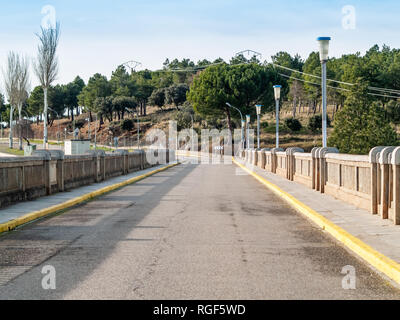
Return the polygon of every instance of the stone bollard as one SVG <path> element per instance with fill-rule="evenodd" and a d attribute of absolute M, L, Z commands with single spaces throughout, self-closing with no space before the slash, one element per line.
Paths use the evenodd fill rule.
<path fill-rule="evenodd" d="M 56 170 L 57 190 L 59 192 L 63 192 L 65 188 L 64 187 L 64 174 L 65 176 L 64 169 L 64 160 L 65 156 L 63 151 L 59 150 L 50 150 L 51 158 L 56 161 Z"/>
<path fill-rule="evenodd" d="M 378 205 L 380 200 L 379 196 L 379 192 L 380 176 L 378 180 L 378 171 L 380 171 L 379 164 L 379 160 L 380 152 L 386 147 L 380 146 L 376 147 L 375 147 L 370 151 L 369 155 L 369 159 L 371 166 L 371 209 L 370 209 L 372 214 L 378 214 Z"/>
<path fill-rule="evenodd" d="M 297 153 L 304 153 L 304 149 L 296 147 L 291 147 L 293 148 L 289 148 L 286 150 L 287 158 L 287 179 L 291 181 L 294 181 L 294 177 L 295 171 L 296 162 L 294 154 Z"/>
<path fill-rule="evenodd" d="M 318 159 L 319 165 L 318 164 L 319 172 L 319 190 L 321 193 L 325 193 L 326 175 L 326 160 L 325 158 L 326 154 L 331 153 L 339 153 L 339 150 L 336 148 L 319 148 L 317 152 L 316 153 Z"/>
<path fill-rule="evenodd" d="M 391 163 L 393 170 L 393 201 L 392 216 L 391 218 L 395 225 L 400 225 L 400 147 L 398 147 L 394 149 L 394 150 L 391 157 Z"/>
<path fill-rule="evenodd" d="M 252 152 L 252 164 L 253 166 L 257 166 L 258 164 L 258 150 L 260 149 L 253 149 Z"/>
<path fill-rule="evenodd" d="M 320 182 L 319 175 L 319 162 L 317 158 L 317 152 L 319 151 L 320 147 L 314 147 L 311 152 L 312 158 L 311 168 L 312 184 L 312 189 L 318 191 L 320 190 L 319 185 L 319 180 Z"/>
<path fill-rule="evenodd" d="M 394 151 L 395 147 L 384 147 L 379 153 L 379 160 L 378 160 L 380 168 L 380 207 L 379 213 L 382 219 L 389 219 L 388 212 L 389 214 L 390 198 L 390 154 Z"/>
<path fill-rule="evenodd" d="M 273 148 L 271 151 L 271 172 L 275 174 L 276 174 L 277 162 L 277 157 L 276 153 L 278 152 L 282 152 L 285 150 L 281 148 Z"/>
<path fill-rule="evenodd" d="M 268 151 L 270 151 L 270 149 L 266 148 L 258 151 L 258 165 L 261 169 L 265 169 L 266 165 L 266 156 L 265 152 Z"/>

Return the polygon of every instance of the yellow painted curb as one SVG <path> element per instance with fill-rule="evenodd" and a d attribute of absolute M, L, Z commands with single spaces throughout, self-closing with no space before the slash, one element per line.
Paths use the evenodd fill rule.
<path fill-rule="evenodd" d="M 254 177 L 268 188 L 287 202 L 297 210 L 311 220 L 320 227 L 368 263 L 397 283 L 400 284 L 400 264 L 387 257 L 374 249 L 332 222 L 285 191 L 280 188 L 233 159 L 233 162 Z"/>
<path fill-rule="evenodd" d="M 85 202 L 109 192 L 113 191 L 120 188 L 137 182 L 151 176 L 155 174 L 166 170 L 170 168 L 178 165 L 180 163 L 175 163 L 164 167 L 147 173 L 127 180 L 113 185 L 108 186 L 87 194 L 72 199 L 60 204 L 41 210 L 33 212 L 18 218 L 2 224 L 0 224 L 0 233 L 7 232 L 12 230 L 22 225 L 35 220 L 54 213 L 70 208 L 78 204 Z"/>

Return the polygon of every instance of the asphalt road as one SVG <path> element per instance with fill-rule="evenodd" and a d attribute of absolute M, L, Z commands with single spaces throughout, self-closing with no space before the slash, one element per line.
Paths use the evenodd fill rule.
<path fill-rule="evenodd" d="M 0 299 L 396 299 L 400 298 L 400 291 L 374 272 L 266 189 L 250 176 L 237 174 L 237 168 L 232 165 L 181 165 L 161 173 L 64 213 L 26 226 L 16 231 L 0 237 Z M 356 271 L 356 290 L 342 289 L 342 267 L 352 265 Z M 43 266 L 54 266 L 56 273 L 56 290 L 44 290 L 42 286 Z"/>

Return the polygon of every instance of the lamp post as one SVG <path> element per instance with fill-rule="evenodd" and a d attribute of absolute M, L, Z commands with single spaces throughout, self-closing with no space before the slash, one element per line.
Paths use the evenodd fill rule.
<path fill-rule="evenodd" d="M 326 64 L 328 60 L 329 48 L 329 43 L 331 39 L 330 37 L 319 37 L 317 40 L 320 46 L 320 56 L 322 67 L 322 114 L 323 112 L 322 118 L 322 122 L 323 144 L 323 148 L 327 147 L 327 83 L 327 77 Z"/>
<path fill-rule="evenodd" d="M 262 105 L 256 105 L 257 119 L 257 141 L 258 149 L 260 149 L 260 118 Z"/>
<path fill-rule="evenodd" d="M 251 121 L 251 117 L 250 115 L 246 115 L 246 119 L 247 135 L 246 133 L 247 137 L 246 144 L 246 149 L 249 149 L 250 145 L 250 136 L 249 138 L 250 132 L 250 128 L 249 126 Z"/>
<path fill-rule="evenodd" d="M 136 114 L 138 122 L 138 151 L 140 148 L 140 124 L 139 115 L 139 111 L 136 111 Z"/>
<path fill-rule="evenodd" d="M 241 133 L 241 141 L 242 149 L 244 149 L 245 145 L 245 139 L 244 135 L 245 121 L 243 118 L 243 115 L 241 111 L 237 108 L 233 106 L 229 103 L 227 101 L 226 105 L 229 107 L 234 109 L 238 111 L 241 117 L 241 126 L 242 124 Z"/>
<path fill-rule="evenodd" d="M 274 87 L 273 85 L 275 98 L 276 104 L 276 148 L 279 148 L 279 122 L 280 104 L 281 90 L 282 86 L 280 85 L 275 85 Z"/>

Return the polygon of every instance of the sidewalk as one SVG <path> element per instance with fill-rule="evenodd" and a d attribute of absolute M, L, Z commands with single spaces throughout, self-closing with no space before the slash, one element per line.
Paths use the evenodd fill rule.
<path fill-rule="evenodd" d="M 290 181 L 278 175 L 270 173 L 258 167 L 253 167 L 247 166 L 247 168 L 288 193 L 333 223 L 346 231 L 372 248 L 395 262 L 400 263 L 400 227 L 394 225 L 388 220 L 382 220 L 378 215 L 373 215 L 367 211 L 363 210 L 327 195 L 308 188 L 300 183 Z M 244 161 L 237 161 L 244 166 Z"/>
<path fill-rule="evenodd" d="M 69 191 L 54 194 L 49 196 L 41 197 L 33 201 L 22 202 L 0 209 L 0 225 L 22 217 L 34 212 L 49 208 L 49 207 L 62 204 L 68 201 L 101 189 L 107 187 L 153 172 L 153 171 L 167 167 L 168 165 L 161 165 L 125 175 L 112 178 L 105 181 L 73 189 Z"/>

